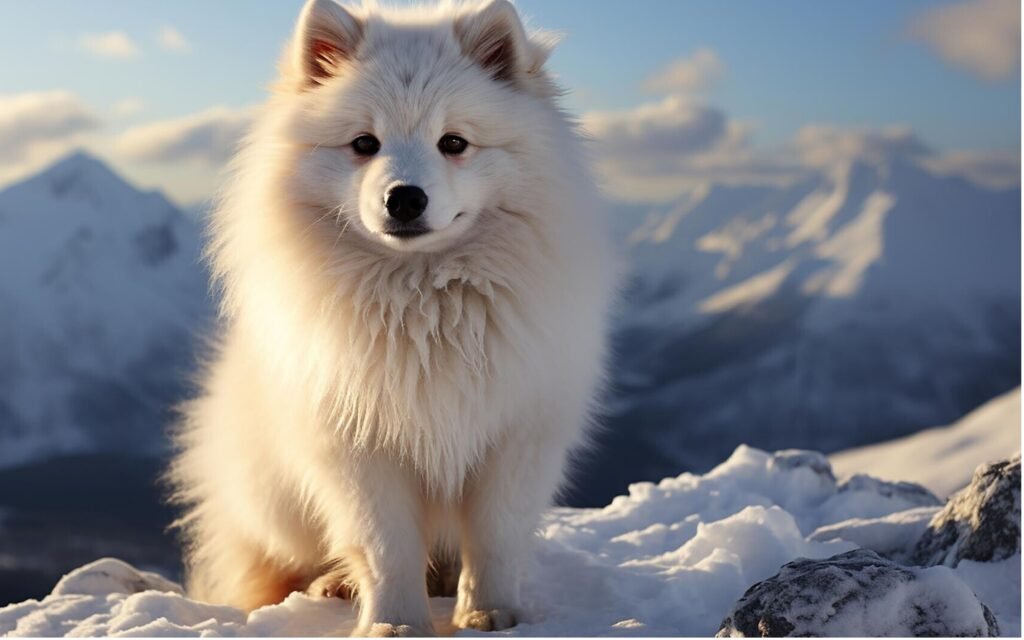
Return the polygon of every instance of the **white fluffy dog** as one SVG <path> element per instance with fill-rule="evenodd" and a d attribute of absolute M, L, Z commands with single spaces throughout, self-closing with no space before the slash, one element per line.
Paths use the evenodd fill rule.
<path fill-rule="evenodd" d="M 284 58 L 280 81 L 234 163 L 234 176 L 212 218 L 209 253 L 222 294 L 223 335 L 202 379 L 202 393 L 187 408 L 170 477 L 188 513 L 183 517 L 189 588 L 197 598 L 253 609 L 302 588 L 319 595 L 359 595 L 359 635 L 431 634 L 426 575 L 447 555 L 461 561 L 454 624 L 490 631 L 513 626 L 521 616 L 519 586 L 538 521 L 562 480 L 570 450 L 579 444 L 603 376 L 606 326 L 614 273 L 600 203 L 574 127 L 556 104 L 558 89 L 544 68 L 552 39 L 527 33 L 508 0 L 416 9 L 344 8 L 330 0 L 311 0 L 304 9 Z"/>

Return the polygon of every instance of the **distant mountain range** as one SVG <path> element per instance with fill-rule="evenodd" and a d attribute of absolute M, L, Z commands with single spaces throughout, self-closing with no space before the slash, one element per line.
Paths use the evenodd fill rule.
<path fill-rule="evenodd" d="M 652 480 L 683 470 L 705 471 L 743 442 L 767 450 L 797 446 L 828 452 L 905 435 L 927 425 L 949 423 L 995 395 L 1017 386 L 1020 380 L 1021 211 L 1019 189 L 990 190 L 958 178 L 934 174 L 910 158 L 896 154 L 843 161 L 813 177 L 785 187 L 712 187 L 660 208 L 622 207 L 616 215 L 631 259 L 632 275 L 616 340 L 615 393 L 610 403 L 603 448 L 584 466 L 583 499 L 595 503 L 639 477 Z"/>
<path fill-rule="evenodd" d="M 828 452 L 894 437 L 954 419 L 996 395 L 1020 384 L 1020 189 L 997 191 L 933 173 L 904 157 L 875 157 L 848 161 L 786 187 L 711 187 L 663 207 L 617 206 L 614 216 L 633 268 L 615 338 L 614 390 L 608 401 L 601 448 L 580 461 L 574 504 L 604 504 L 631 481 L 709 469 L 742 442 L 766 449 L 803 446 Z M 96 159 L 77 152 L 36 176 L 0 192 L 0 462 L 8 468 L 62 454 L 108 452 L 160 455 L 172 404 L 185 395 L 198 341 L 209 329 L 213 309 L 201 263 L 198 222 L 158 193 L 136 190 Z"/>
<path fill-rule="evenodd" d="M 211 314 L 206 275 L 199 262 L 200 234 L 196 221 L 181 212 L 159 192 L 142 192 L 125 182 L 98 159 L 76 152 L 35 176 L 0 192 L 0 425 L 0 466 L 9 466 L 58 454 L 99 451 L 151 454 L 165 449 L 163 434 L 174 403 L 182 398 L 193 366 L 196 340 Z"/>

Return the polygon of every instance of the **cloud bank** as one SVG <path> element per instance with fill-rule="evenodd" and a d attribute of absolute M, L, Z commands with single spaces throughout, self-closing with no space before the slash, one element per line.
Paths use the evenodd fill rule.
<path fill-rule="evenodd" d="M 908 26 L 908 33 L 911 38 L 926 44 L 950 65 L 967 71 L 989 82 L 1011 79 L 1016 76 L 1020 61 L 1021 41 L 1020 23 L 1021 19 L 1021 0 L 967 0 L 956 4 L 937 7 L 918 14 Z"/>
<path fill-rule="evenodd" d="M 0 158 L 5 162 L 14 163 L 28 159 L 41 147 L 66 144 L 73 140 L 77 135 L 96 129 L 101 123 L 93 111 L 72 93 L 64 91 L 49 91 L 0 96 Z"/>
<path fill-rule="evenodd" d="M 118 154 L 132 160 L 156 163 L 199 162 L 218 167 L 224 164 L 234 152 L 239 141 L 249 127 L 253 115 L 251 109 L 232 109 L 224 107 L 214 107 L 202 112 L 183 117 L 149 123 L 131 128 L 118 137 L 114 145 Z"/>
<path fill-rule="evenodd" d="M 769 149 L 753 144 L 753 125 L 733 119 L 720 109 L 696 103 L 675 95 L 662 100 L 620 111 L 588 113 L 582 120 L 585 132 L 591 137 L 596 170 L 611 197 L 636 202 L 660 203 L 703 190 L 714 184 L 743 185 L 784 185 L 856 160 L 869 163 L 910 162 L 935 172 L 962 177 L 984 186 L 1002 188 L 1020 185 L 1020 157 L 1017 151 L 960 151 L 941 153 L 929 147 L 908 127 L 871 128 L 813 124 L 802 127 L 790 139 Z"/>

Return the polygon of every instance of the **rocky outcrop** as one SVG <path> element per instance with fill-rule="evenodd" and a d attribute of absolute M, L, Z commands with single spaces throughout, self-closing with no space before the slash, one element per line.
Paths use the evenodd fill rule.
<path fill-rule="evenodd" d="M 1021 522 L 1020 494 L 1021 488 L 1021 458 L 1019 453 L 1009 460 L 978 467 L 969 486 L 952 497 L 945 507 L 935 515 L 914 549 L 911 560 L 915 564 L 923 566 L 943 565 L 955 566 L 963 559 L 985 562 L 1002 560 L 1020 552 Z"/>
<path fill-rule="evenodd" d="M 854 636 L 956 636 L 963 637 L 998 636 L 999 630 L 994 614 L 946 567 L 908 568 L 887 560 L 868 550 L 859 549 L 822 560 L 799 559 L 783 566 L 778 574 L 751 587 L 736 604 L 721 625 L 717 637 Z"/>

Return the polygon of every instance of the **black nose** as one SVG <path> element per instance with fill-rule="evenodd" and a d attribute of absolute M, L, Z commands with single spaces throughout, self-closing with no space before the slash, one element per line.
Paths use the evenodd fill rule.
<path fill-rule="evenodd" d="M 409 222 L 419 217 L 427 209 L 428 198 L 425 192 L 417 186 L 396 186 L 387 194 L 385 205 L 391 217 L 403 222 Z"/>

